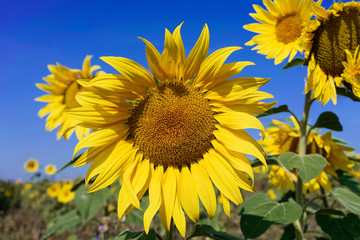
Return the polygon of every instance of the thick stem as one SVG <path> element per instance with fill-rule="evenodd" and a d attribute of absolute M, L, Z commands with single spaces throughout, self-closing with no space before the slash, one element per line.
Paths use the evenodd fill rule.
<path fill-rule="evenodd" d="M 305 95 L 305 101 L 303 115 L 299 125 L 300 129 L 299 144 L 299 149 L 298 154 L 301 158 L 305 156 L 306 155 L 307 137 L 307 132 L 308 118 L 311 105 L 313 101 L 311 99 L 311 91 Z M 304 206 L 303 201 L 303 182 L 299 175 L 298 180 L 296 186 L 296 190 L 295 194 L 296 198 L 296 202 L 302 207 Z M 302 215 L 295 226 L 296 232 L 296 240 L 302 240 L 304 237 L 303 231 L 304 227 L 303 225 L 304 221 L 304 216 Z"/>

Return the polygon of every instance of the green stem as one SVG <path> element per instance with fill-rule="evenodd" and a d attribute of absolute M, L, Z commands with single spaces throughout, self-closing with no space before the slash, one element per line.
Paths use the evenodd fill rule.
<path fill-rule="evenodd" d="M 326 208 L 330 207 L 329 206 L 326 196 L 327 196 L 323 187 L 320 186 L 320 188 L 322 195 L 323 195 L 322 200 L 324 204 L 325 209 Z"/>
<path fill-rule="evenodd" d="M 311 91 L 305 95 L 305 101 L 303 115 L 299 125 L 300 129 L 299 144 L 299 149 L 298 154 L 302 159 L 306 154 L 307 138 L 307 129 L 309 113 L 311 105 L 313 101 L 311 99 Z M 299 175 L 298 180 L 296 186 L 295 197 L 296 195 L 296 202 L 302 207 L 304 206 L 303 199 L 303 182 Z M 296 234 L 296 240 L 300 240 L 304 239 L 304 217 L 302 214 L 301 216 L 294 225 L 295 226 Z"/>
<path fill-rule="evenodd" d="M 166 234 L 165 239 L 168 240 L 172 240 L 173 238 L 173 226 L 174 224 L 172 219 L 170 225 L 170 230 L 168 230 L 170 231 L 166 230 Z"/>

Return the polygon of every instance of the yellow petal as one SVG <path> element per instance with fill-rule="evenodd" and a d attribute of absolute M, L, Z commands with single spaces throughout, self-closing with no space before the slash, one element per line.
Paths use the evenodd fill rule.
<path fill-rule="evenodd" d="M 228 198 L 222 193 L 221 193 L 223 208 L 223 209 L 227 216 L 228 215 L 230 217 L 232 217 L 230 211 L 230 203 Z"/>
<path fill-rule="evenodd" d="M 222 65 L 218 73 L 214 79 L 206 84 L 205 83 L 204 90 L 207 90 L 228 79 L 240 73 L 244 67 L 251 65 L 255 65 L 254 63 L 250 62 L 235 62 L 233 63 L 229 63 Z"/>
<path fill-rule="evenodd" d="M 163 175 L 163 168 L 162 166 L 158 166 L 155 171 L 153 168 L 154 168 L 153 163 L 151 167 L 151 168 L 153 172 L 152 177 L 149 188 L 149 205 L 144 214 L 143 220 L 144 222 L 144 228 L 146 233 L 148 233 L 152 219 L 158 210 L 161 204 L 162 195 L 161 188 L 161 183 L 160 185 Z"/>
<path fill-rule="evenodd" d="M 213 218 L 216 212 L 216 198 L 214 188 L 212 183 L 209 177 L 207 172 L 198 165 L 200 164 L 195 163 L 191 165 L 191 173 L 194 183 L 194 185 L 199 196 L 204 206 L 208 213 L 210 219 Z M 204 160 L 199 160 L 202 161 Z"/>
<path fill-rule="evenodd" d="M 103 129 L 92 133 L 86 137 L 79 141 L 75 148 L 74 152 L 73 157 L 83 148 L 90 147 L 95 147 L 102 146 L 121 138 L 126 134 L 129 129 L 128 125 L 122 124 L 120 124 L 116 126 L 116 127 Z"/>
<path fill-rule="evenodd" d="M 242 200 L 240 191 L 238 187 L 234 182 L 234 177 L 222 163 L 218 161 L 214 154 L 214 150 L 210 149 L 209 152 L 204 155 L 204 161 L 200 161 L 199 163 L 202 168 L 206 169 L 212 181 L 219 190 L 221 192 L 229 198 L 233 202 L 238 205 Z"/>
<path fill-rule="evenodd" d="M 191 174 L 188 168 L 189 167 L 183 167 L 180 174 L 180 180 L 179 189 L 180 199 L 179 199 L 184 210 L 191 220 L 195 222 L 198 222 L 199 218 L 199 206 L 198 195 L 195 187 L 193 181 Z"/>
<path fill-rule="evenodd" d="M 161 182 L 162 190 L 162 205 L 161 203 L 159 214 L 160 212 L 160 218 L 163 225 L 169 232 L 170 229 L 171 217 L 172 217 L 175 201 L 177 191 L 177 176 L 179 173 L 177 168 L 171 167 L 169 166 L 164 174 Z"/>
<path fill-rule="evenodd" d="M 161 55 L 153 45 L 152 43 L 151 43 L 147 40 L 143 38 L 139 38 L 146 43 L 146 55 L 149 67 L 155 78 L 160 79 L 158 80 L 164 81 L 165 79 L 163 71 L 162 71 L 160 62 L 161 60 Z"/>
<path fill-rule="evenodd" d="M 139 64 L 129 59 L 120 57 L 101 57 L 100 59 L 107 63 L 113 67 L 123 75 L 126 79 L 135 84 L 141 85 L 149 87 L 153 87 L 156 86 L 155 82 L 151 74 L 143 67 Z"/>
<path fill-rule="evenodd" d="M 181 60 L 180 51 L 173 37 L 170 32 L 166 29 L 165 30 L 165 44 L 164 49 L 161 56 L 161 67 L 166 76 L 167 80 L 172 81 L 175 77 L 179 80 L 182 76 L 182 70 L 179 68 L 182 68 L 180 60 Z"/>
<path fill-rule="evenodd" d="M 237 112 L 224 112 L 226 113 L 222 113 L 214 115 L 214 118 L 222 125 L 230 128 L 234 130 L 245 129 L 251 128 L 258 129 L 260 130 L 263 137 L 264 139 L 265 135 L 265 130 L 261 122 L 255 117 L 247 113 Z"/>
<path fill-rule="evenodd" d="M 258 143 L 248 134 L 244 130 L 239 130 L 235 131 L 228 128 L 220 125 L 216 125 L 218 130 L 214 130 L 214 134 L 217 140 L 221 142 L 228 149 L 237 152 L 242 152 L 240 153 L 248 154 L 257 158 L 265 165 L 266 165 L 265 157 L 266 155 L 264 151 Z"/>
<path fill-rule="evenodd" d="M 100 128 L 102 126 L 100 125 L 108 124 L 127 119 L 130 117 L 130 113 L 127 111 L 119 111 L 119 109 L 106 107 L 101 107 L 95 106 L 97 107 L 83 107 L 73 108 L 66 111 L 67 115 L 72 117 L 79 121 L 90 122 L 94 124 L 98 124 Z"/>
<path fill-rule="evenodd" d="M 207 25 L 205 23 L 205 25 L 199 38 L 195 45 L 189 54 L 186 60 L 185 77 L 184 75 L 185 80 L 188 80 L 194 77 L 198 72 L 202 63 L 206 57 L 208 53 L 209 43 L 209 30 Z"/>
<path fill-rule="evenodd" d="M 206 58 L 202 63 L 200 67 L 199 72 L 195 79 L 194 80 L 194 85 L 197 86 L 204 85 L 209 82 L 213 80 L 218 73 L 221 67 L 230 54 L 237 50 L 243 49 L 240 47 L 227 47 L 218 50 L 213 53 Z"/>

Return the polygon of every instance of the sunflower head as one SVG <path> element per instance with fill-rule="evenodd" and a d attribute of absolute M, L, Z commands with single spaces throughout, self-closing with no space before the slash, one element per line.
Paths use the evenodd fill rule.
<path fill-rule="evenodd" d="M 52 198 L 54 198 L 58 196 L 61 191 L 61 184 L 59 183 L 55 183 L 53 184 L 46 189 L 48 190 L 46 190 L 48 195 Z"/>
<path fill-rule="evenodd" d="M 332 138 L 332 133 L 330 132 L 320 135 L 318 130 L 314 130 L 310 132 L 307 142 L 307 146 L 306 150 L 307 154 L 319 154 L 326 158 L 328 162 L 323 171 L 314 179 L 304 185 L 304 194 L 308 190 L 315 195 L 317 194 L 321 186 L 326 190 L 330 190 L 332 186 L 328 176 L 338 177 L 336 170 L 339 169 L 351 173 L 354 163 L 348 159 L 344 152 L 351 152 L 353 149 L 337 142 Z M 286 152 L 298 152 L 299 137 L 300 131 L 297 122 L 292 118 L 292 124 L 288 124 L 280 121 L 272 120 L 273 126 L 267 129 L 265 139 L 259 142 L 265 147 L 265 151 L 273 155 L 280 155 Z M 288 172 L 280 166 L 272 166 L 272 167 L 269 173 L 269 182 L 273 184 L 275 188 L 280 188 L 284 194 L 287 187 L 294 192 L 294 185 L 293 181 L 297 181 L 297 176 L 295 170 Z"/>
<path fill-rule="evenodd" d="M 336 3 L 327 11 L 319 5 L 315 4 L 315 15 L 319 17 L 319 26 L 313 33 L 312 46 L 310 52 L 310 59 L 308 71 L 308 80 L 305 92 L 313 91 L 313 98 L 325 104 L 331 99 L 335 105 L 337 101 L 335 85 L 342 87 L 345 68 L 343 62 L 347 61 L 347 55 L 346 51 L 353 54 L 360 43 L 360 3 L 354 2 L 347 3 Z"/>
<path fill-rule="evenodd" d="M 186 58 L 179 25 L 172 33 L 165 29 L 165 45 L 162 54 L 148 41 L 142 38 L 146 45 L 146 55 L 151 72 L 132 60 L 120 57 L 101 57 L 121 74 L 108 74 L 97 77 L 87 83 L 81 82 L 87 91 L 78 92 L 76 98 L 82 107 L 70 109 L 67 114 L 78 120 L 82 126 L 92 127 L 95 131 L 80 141 L 75 148 L 75 154 L 82 148 L 90 147 L 76 162 L 74 166 L 81 166 L 91 162 L 86 178 L 86 184 L 92 178 L 96 178 L 89 189 L 90 192 L 102 189 L 122 177 L 122 187 L 119 193 L 118 204 L 118 212 L 119 218 L 129 213 L 134 207 L 140 208 L 139 201 L 148 190 L 150 202 L 144 214 L 144 231 L 149 232 L 150 223 L 158 210 L 162 224 L 169 230 L 171 218 L 184 237 L 186 226 L 184 211 L 194 222 L 199 221 L 199 198 L 212 218 L 215 214 L 216 204 L 214 185 L 219 189 L 225 212 L 230 216 L 230 201 L 236 204 L 243 203 L 240 188 L 254 192 L 253 180 L 254 174 L 245 153 L 257 157 L 265 164 L 265 154 L 260 145 L 243 129 L 252 128 L 259 129 L 263 133 L 263 126 L 254 115 L 271 108 L 275 103 L 264 103 L 259 101 L 273 96 L 257 90 L 270 79 L 250 77 L 231 78 L 252 62 L 237 62 L 224 64 L 229 54 L 241 48 L 237 47 L 229 47 L 218 50 L 208 56 L 209 32 L 206 24 L 194 47 Z"/>
<path fill-rule="evenodd" d="M 56 171 L 56 169 L 57 169 L 55 165 L 51 164 L 49 164 L 45 166 L 45 173 L 48 175 L 54 175 Z"/>
<path fill-rule="evenodd" d="M 71 189 L 64 187 L 62 187 L 59 191 L 57 195 L 57 199 L 59 203 L 60 202 L 64 204 L 69 202 L 73 200 L 75 197 L 75 192 L 71 191 Z"/>
<path fill-rule="evenodd" d="M 29 160 L 25 162 L 24 167 L 25 170 L 30 173 L 33 173 L 37 171 L 39 167 L 39 163 L 37 159 L 30 158 Z"/>
<path fill-rule="evenodd" d="M 46 84 L 41 83 L 35 84 L 38 88 L 49 93 L 35 99 L 36 101 L 47 102 L 49 103 L 37 113 L 41 117 L 48 115 L 45 126 L 46 130 L 51 131 L 60 126 L 57 136 L 59 140 L 62 136 L 66 141 L 70 136 L 75 131 L 77 138 L 81 139 L 89 133 L 89 129 L 80 126 L 76 126 L 76 121 L 70 117 L 64 114 L 65 110 L 80 106 L 75 97 L 77 92 L 85 90 L 76 80 L 81 79 L 84 81 L 88 81 L 95 76 L 92 72 L 99 69 L 100 67 L 96 65 L 92 66 L 90 64 L 90 60 L 92 56 L 87 55 L 85 58 L 83 63 L 82 70 L 76 69 L 70 69 L 58 63 L 55 65 L 48 65 L 48 68 L 51 74 L 43 78 Z M 98 71 L 96 75 L 102 74 L 104 72 Z"/>
<path fill-rule="evenodd" d="M 254 6 L 256 13 L 249 14 L 260 23 L 249 24 L 244 26 L 245 29 L 259 34 L 251 39 L 246 45 L 253 45 L 258 44 L 252 50 L 258 50 L 258 53 L 265 55 L 269 59 L 275 59 L 275 65 L 283 62 L 290 54 L 289 61 L 291 61 L 298 51 L 301 52 L 308 49 L 306 47 L 311 38 L 311 36 L 308 29 L 311 25 L 309 21 L 313 13 L 311 0 L 290 0 L 286 1 L 278 0 L 262 0 L 268 11 L 255 4 Z"/>

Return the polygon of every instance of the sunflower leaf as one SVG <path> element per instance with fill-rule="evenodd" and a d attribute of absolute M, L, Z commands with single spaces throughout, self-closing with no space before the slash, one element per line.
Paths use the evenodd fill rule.
<path fill-rule="evenodd" d="M 77 224 L 81 223 L 81 217 L 78 215 L 76 210 L 72 210 L 64 215 L 59 216 L 55 218 L 54 223 L 54 224 L 47 228 L 46 233 L 45 231 L 44 237 L 45 239 L 49 237 L 55 233 L 56 234 L 60 234 L 67 230 L 67 229 L 74 228 Z"/>
<path fill-rule="evenodd" d="M 81 217 L 84 222 L 88 221 L 90 219 L 95 216 L 95 215 L 100 209 L 110 194 L 110 190 L 107 188 L 91 193 L 87 193 L 85 185 L 81 185 L 77 190 L 75 194 L 75 203 L 77 208 L 81 214 Z"/>
<path fill-rule="evenodd" d="M 360 102 L 360 98 L 359 98 L 352 92 L 347 89 L 338 87 L 336 87 L 336 91 L 338 95 L 344 96 L 349 98 L 353 100 L 353 101 Z"/>
<path fill-rule="evenodd" d="M 278 163 L 276 159 L 277 159 L 277 156 L 275 155 L 271 155 L 273 156 L 268 156 L 266 157 L 266 161 L 268 165 L 278 165 Z M 250 161 L 252 168 L 257 167 L 265 165 L 258 159 L 254 159 Z"/>
<path fill-rule="evenodd" d="M 283 112 L 289 112 L 290 114 L 290 110 L 289 110 L 287 105 L 281 105 L 278 107 L 272 108 L 268 110 L 267 111 L 257 115 L 256 117 L 258 118 L 267 116 Z"/>
<path fill-rule="evenodd" d="M 339 187 L 335 187 L 337 188 L 333 188 L 330 193 L 333 198 L 343 206 L 351 212 L 355 214 L 360 214 L 360 197 L 354 193 L 349 190 Z"/>
<path fill-rule="evenodd" d="M 241 229 L 243 233 L 246 238 L 256 238 L 262 234 L 273 224 L 287 224 L 292 223 L 298 219 L 302 215 L 302 210 L 301 206 L 293 202 L 289 202 L 279 203 L 271 199 L 267 194 L 260 193 L 254 195 L 244 201 L 240 212 L 241 218 L 240 223 Z"/>
<path fill-rule="evenodd" d="M 147 235 L 145 232 L 135 232 L 125 231 L 119 234 L 114 240 L 155 240 L 156 238 L 156 234 L 154 230 L 152 228 Z"/>
<path fill-rule="evenodd" d="M 290 62 L 285 65 L 282 69 L 283 70 L 285 70 L 299 65 L 303 65 L 305 63 L 305 59 L 301 58 L 296 58 L 294 59 Z"/>
<path fill-rule="evenodd" d="M 342 125 L 340 124 L 339 119 L 335 113 L 331 112 L 325 112 L 321 113 L 316 122 L 313 128 L 325 128 L 330 129 L 336 131 L 342 131 L 343 129 Z"/>
<path fill-rule="evenodd" d="M 355 192 L 355 193 L 360 194 L 360 185 L 359 181 L 348 173 L 344 173 L 337 179 L 338 181 L 338 182 L 345 186 L 346 186 Z"/>
<path fill-rule="evenodd" d="M 359 217 L 354 214 L 349 213 L 344 217 L 338 217 L 340 216 L 333 217 L 326 214 L 317 214 L 315 218 L 317 223 L 325 233 L 329 235 L 333 239 L 338 239 L 347 240 L 358 239 L 360 236 L 360 222 Z"/>
<path fill-rule="evenodd" d="M 288 169 L 291 170 L 296 169 L 298 175 L 300 176 L 304 183 L 306 183 L 315 178 L 318 176 L 326 165 L 327 164 L 327 160 L 319 154 L 308 154 L 301 158 L 298 154 L 292 152 L 288 152 L 279 156 L 277 159 L 280 162 Z"/>
<path fill-rule="evenodd" d="M 216 240 L 242 240 L 225 232 L 217 231 L 212 227 L 208 225 L 203 224 L 205 225 L 197 224 L 195 230 L 187 239 L 190 239 L 194 237 L 200 236 L 209 237 Z"/>

